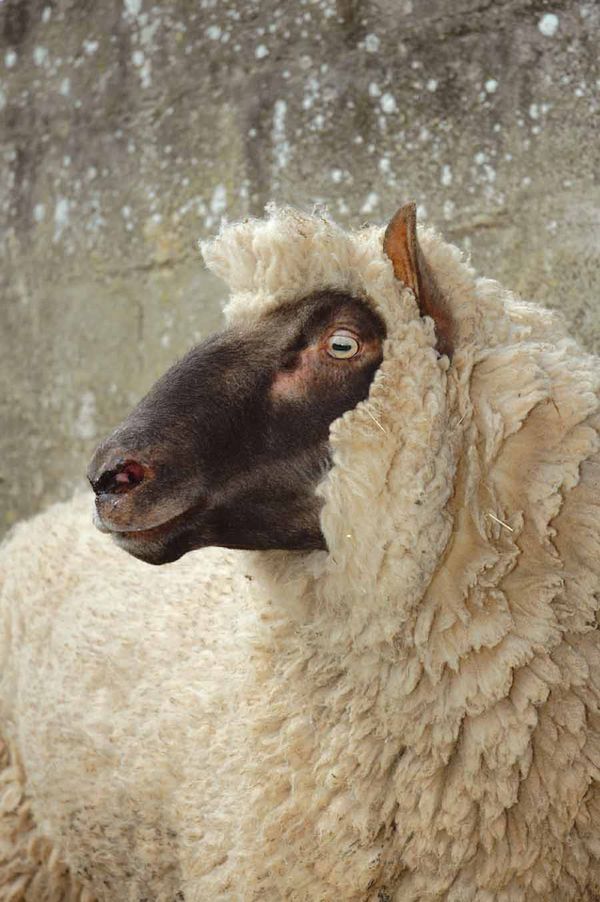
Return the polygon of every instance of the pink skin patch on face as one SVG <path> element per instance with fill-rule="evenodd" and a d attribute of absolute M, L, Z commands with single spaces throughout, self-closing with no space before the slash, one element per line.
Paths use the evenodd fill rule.
<path fill-rule="evenodd" d="M 300 398 L 306 396 L 313 380 L 318 363 L 320 349 L 316 346 L 310 346 L 299 353 L 296 363 L 293 369 L 280 370 L 275 376 L 271 387 L 270 394 L 273 399 L 284 398 Z"/>
<path fill-rule="evenodd" d="M 321 337 L 318 343 L 311 344 L 299 352 L 292 367 L 283 369 L 277 372 L 271 385 L 270 394 L 273 400 L 290 400 L 304 398 L 319 388 L 319 384 L 327 382 L 337 382 L 341 387 L 345 375 L 356 368 L 363 366 L 380 352 L 381 343 L 379 339 L 363 340 L 355 329 L 349 329 L 345 323 L 329 329 Z M 333 336 L 342 336 L 349 336 L 358 343 L 358 352 L 350 357 L 335 357 L 330 352 L 330 341 Z"/>

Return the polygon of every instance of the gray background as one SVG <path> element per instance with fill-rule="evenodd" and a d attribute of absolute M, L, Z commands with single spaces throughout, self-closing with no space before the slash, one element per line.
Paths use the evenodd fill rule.
<path fill-rule="evenodd" d="M 79 485 L 92 446 L 120 419 L 166 365 L 219 323 L 222 287 L 204 272 L 195 243 L 215 230 L 222 219 L 260 213 L 270 198 L 310 207 L 322 201 L 343 224 L 385 220 L 405 199 L 416 199 L 421 214 L 469 252 L 478 271 L 499 279 L 524 295 L 563 309 L 588 348 L 600 349 L 598 274 L 600 209 L 598 129 L 600 5 L 592 0 L 545 3 L 538 0 L 319 0 L 312 2 L 97 0 L 0 0 L 0 531 Z"/>

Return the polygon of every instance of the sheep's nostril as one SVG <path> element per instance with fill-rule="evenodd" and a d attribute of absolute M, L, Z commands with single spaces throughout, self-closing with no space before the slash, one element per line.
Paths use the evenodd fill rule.
<path fill-rule="evenodd" d="M 145 474 L 145 470 L 142 465 L 135 461 L 130 461 L 125 463 L 122 469 L 115 474 L 115 482 L 123 486 L 131 486 L 136 485 L 143 481 Z"/>
<path fill-rule="evenodd" d="M 143 465 L 136 461 L 130 460 L 124 462 L 114 469 L 104 472 L 101 477 L 92 483 L 92 488 L 97 495 L 102 494 L 124 494 L 130 491 L 142 482 L 146 475 L 146 471 Z"/>

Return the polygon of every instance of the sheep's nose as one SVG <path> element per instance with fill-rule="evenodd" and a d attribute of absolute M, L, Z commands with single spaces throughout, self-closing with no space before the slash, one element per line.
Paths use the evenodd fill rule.
<path fill-rule="evenodd" d="M 112 531 L 122 531 L 145 528 L 147 520 L 162 516 L 158 510 L 161 503 L 161 495 L 160 480 L 156 479 L 155 468 L 145 461 L 145 456 L 136 451 L 128 450 L 120 443 L 118 446 L 102 445 L 96 451 L 88 469 L 87 476 L 95 495 L 95 523 L 101 529 Z"/>
<path fill-rule="evenodd" d="M 139 443 L 125 441 L 122 434 L 111 437 L 97 449 L 88 468 L 87 476 L 95 495 L 95 511 L 94 522 L 101 531 L 118 532 L 145 531 L 161 525 L 178 516 L 193 504 L 200 505 L 203 495 L 197 478 L 185 480 L 175 460 L 165 463 L 164 447 L 148 444 L 141 448 Z"/>
<path fill-rule="evenodd" d="M 99 475 L 91 473 L 87 476 L 96 495 L 109 494 L 126 494 L 139 485 L 147 478 L 148 474 L 147 468 L 139 462 L 133 459 L 116 461 L 112 466 L 104 468 Z"/>

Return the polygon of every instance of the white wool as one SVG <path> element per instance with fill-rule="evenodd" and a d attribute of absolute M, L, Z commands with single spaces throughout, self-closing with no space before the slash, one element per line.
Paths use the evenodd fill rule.
<path fill-rule="evenodd" d="M 270 309 L 322 288 L 345 289 L 373 304 L 387 322 L 384 358 L 367 399 L 331 425 L 332 468 L 318 487 L 328 553 L 238 553 L 208 548 L 158 570 L 132 560 L 88 525 L 91 502 L 76 498 L 19 527 L 0 553 L 0 716 L 11 753 L 5 752 L 0 891 L 31 899 L 79 885 L 97 899 L 223 900 L 525 902 L 593 899 L 600 890 L 600 694 L 600 648 L 596 626 L 600 575 L 599 363 L 568 337 L 561 317 L 520 301 L 494 282 L 476 278 L 461 256 L 430 230 L 420 234 L 423 250 L 456 318 L 457 345 L 452 362 L 437 356 L 432 322 L 420 318 L 412 293 L 395 281 L 378 228 L 346 233 L 325 218 L 272 208 L 267 219 L 230 226 L 203 248 L 208 265 L 232 287 L 227 318 L 250 323 Z M 17 895 L 36 880 L 38 895 Z"/>

